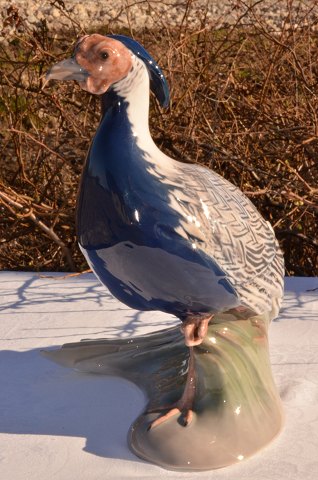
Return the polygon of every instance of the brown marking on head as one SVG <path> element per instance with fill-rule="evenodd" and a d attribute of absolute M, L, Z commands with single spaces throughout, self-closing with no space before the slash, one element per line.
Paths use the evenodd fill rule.
<path fill-rule="evenodd" d="M 94 94 L 103 94 L 110 86 L 126 77 L 132 67 L 132 53 L 119 41 L 96 33 L 91 35 L 87 35 L 79 39 L 76 44 L 74 54 L 77 63 L 87 71 L 89 75 L 85 81 L 79 83 L 82 88 Z"/>

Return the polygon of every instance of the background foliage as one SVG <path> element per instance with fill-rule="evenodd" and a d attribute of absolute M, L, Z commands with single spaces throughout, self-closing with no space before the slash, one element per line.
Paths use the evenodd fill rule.
<path fill-rule="evenodd" d="M 318 73 L 318 38 L 315 19 L 290 9 L 281 28 L 276 31 L 249 5 L 235 24 L 215 29 L 206 26 L 204 8 L 198 12 L 200 27 L 194 29 L 187 23 L 190 1 L 178 28 L 171 29 L 158 19 L 156 30 L 135 30 L 132 25 L 120 32 L 132 36 L 145 45 L 162 67 L 171 86 L 170 110 L 162 111 L 154 101 L 151 110 L 151 130 L 157 144 L 168 154 L 181 161 L 192 161 L 204 164 L 220 173 L 244 191 L 274 228 L 285 255 L 287 275 L 318 275 L 317 215 L 318 211 L 318 124 L 317 113 Z M 74 82 L 68 83 L 53 82 L 44 88 L 45 74 L 50 65 L 71 54 L 76 37 L 85 33 L 75 19 L 71 19 L 73 29 L 56 33 L 50 30 L 44 20 L 32 31 L 13 6 L 7 10 L 7 23 L 18 28 L 7 42 L 0 44 L 0 120 L 1 124 L 0 191 L 0 268 L 12 270 L 86 270 L 87 266 L 76 244 L 74 218 L 77 188 L 86 152 L 99 120 L 99 99 L 83 92 Z M 98 29 L 98 33 L 115 33 L 109 24 Z M 54 2 L 66 16 L 62 2 Z"/>

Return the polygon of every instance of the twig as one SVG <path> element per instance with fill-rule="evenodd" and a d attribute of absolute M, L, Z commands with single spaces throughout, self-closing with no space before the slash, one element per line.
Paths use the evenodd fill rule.
<path fill-rule="evenodd" d="M 290 235 L 298 238 L 316 247 L 318 247 L 318 241 L 315 239 L 309 237 L 304 234 L 293 230 L 281 229 L 277 229 L 276 232 L 281 235 L 287 236 Z"/>
<path fill-rule="evenodd" d="M 42 142 L 36 139 L 30 134 L 24 131 L 15 129 L 16 128 L 10 128 L 5 131 L 12 132 L 19 134 L 22 134 L 29 138 L 35 143 L 41 146 L 47 150 L 47 151 L 56 156 L 64 162 L 66 162 L 66 159 L 61 155 L 57 152 L 53 150 L 46 145 Z"/>
<path fill-rule="evenodd" d="M 36 217 L 31 208 L 29 208 L 16 200 L 12 199 L 9 195 L 5 193 L 0 191 L 0 197 L 4 202 L 5 205 L 7 203 L 11 206 L 15 207 L 15 208 L 24 212 L 22 215 L 16 214 L 21 217 L 28 219 L 34 223 L 48 236 L 60 247 L 70 267 L 73 271 L 76 270 L 69 248 L 65 244 L 58 236 L 53 229 L 49 227 Z M 18 195 L 15 196 L 18 198 Z"/>
<path fill-rule="evenodd" d="M 86 270 L 79 272 L 71 273 L 63 276 L 59 276 L 47 275 L 39 275 L 39 278 L 47 278 L 57 280 L 62 280 L 66 279 L 83 275 L 83 274 L 92 273 L 92 270 L 90 269 L 86 269 Z"/>

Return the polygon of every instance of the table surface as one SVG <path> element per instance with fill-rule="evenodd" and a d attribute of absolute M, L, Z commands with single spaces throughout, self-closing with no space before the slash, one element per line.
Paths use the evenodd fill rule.
<path fill-rule="evenodd" d="M 31 480 L 56 479 L 61 480 L 148 479 L 152 478 L 234 480 L 311 480 L 318 475 L 318 278 L 285 278 L 285 297 L 280 316 L 270 327 L 270 346 L 273 371 L 285 408 L 286 424 L 282 434 L 266 449 L 251 459 L 234 466 L 210 472 L 186 473 L 167 471 L 136 458 L 127 447 L 126 436 L 130 425 L 142 410 L 146 402 L 144 395 L 133 383 L 117 378 L 79 373 L 55 364 L 41 356 L 40 350 L 87 338 L 127 337 L 170 326 L 177 322 L 172 317 L 158 312 L 136 312 L 120 303 L 90 274 L 67 278 L 62 274 L 41 274 L 22 272 L 0 272 L 0 479 Z"/>

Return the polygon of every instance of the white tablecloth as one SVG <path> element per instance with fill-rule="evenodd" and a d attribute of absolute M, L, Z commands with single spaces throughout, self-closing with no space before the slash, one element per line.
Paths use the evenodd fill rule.
<path fill-rule="evenodd" d="M 237 465 L 216 471 L 195 473 L 182 473 L 167 471 L 136 458 L 127 448 L 126 435 L 130 425 L 142 410 L 146 401 L 142 392 L 132 384 L 121 379 L 84 374 L 54 364 L 40 355 L 41 349 L 87 338 L 94 339 L 119 335 L 130 336 L 172 325 L 175 320 L 159 312 L 136 312 L 117 302 L 91 274 L 65 278 L 60 274 L 40 276 L 32 273 L 18 272 L 1 272 L 0 280 L 0 480 L 32 480 L 55 479 L 60 480 L 149 479 L 153 478 L 231 480 L 312 480 L 318 476 L 318 278 L 287 278 L 285 299 L 280 318 L 272 324 L 270 331 L 271 356 L 274 374 L 285 407 L 286 424 L 283 432 L 268 448 L 254 457 Z"/>

